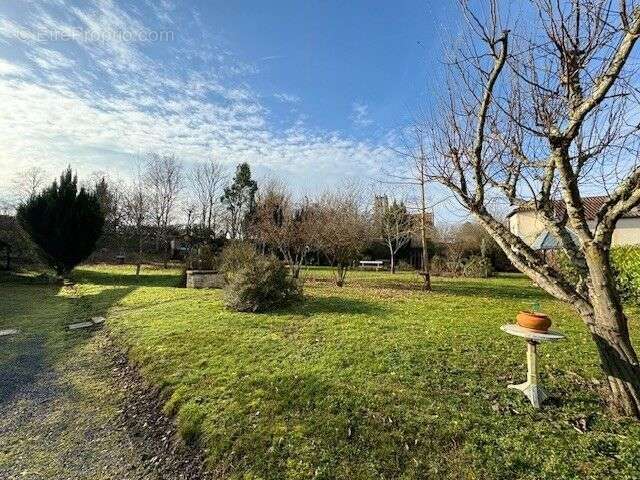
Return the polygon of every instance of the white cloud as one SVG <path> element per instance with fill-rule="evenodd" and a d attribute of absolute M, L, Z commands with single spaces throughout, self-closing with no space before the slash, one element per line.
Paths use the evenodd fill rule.
<path fill-rule="evenodd" d="M 47 70 L 52 70 L 69 68 L 74 66 L 75 62 L 58 51 L 42 48 L 37 50 L 37 52 L 27 53 L 27 57 L 42 69 Z"/>
<path fill-rule="evenodd" d="M 353 123 L 356 127 L 363 128 L 372 125 L 373 121 L 370 117 L 368 105 L 356 102 L 352 103 L 352 112 L 351 119 Z"/>
<path fill-rule="evenodd" d="M 291 94 L 283 93 L 277 93 L 273 95 L 276 99 L 284 103 L 287 103 L 296 104 L 301 102 L 301 98 L 299 96 Z"/>
<path fill-rule="evenodd" d="M 32 62 L 33 73 L 25 67 L 0 59 L 0 142 L 0 170 L 10 175 L 0 175 L 0 186 L 10 180 L 11 174 L 36 163 L 55 171 L 70 163 L 83 174 L 96 170 L 133 171 L 133 164 L 147 151 L 172 151 L 187 161 L 200 161 L 213 155 L 230 164 L 246 161 L 265 170 L 302 181 L 329 182 L 338 175 L 373 175 L 384 159 L 390 156 L 390 150 L 375 142 L 357 141 L 335 132 L 319 131 L 306 127 L 302 116 L 286 130 L 279 130 L 270 124 L 270 113 L 243 78 L 244 73 L 255 71 L 222 48 L 194 46 L 192 42 L 170 43 L 165 46 L 176 55 L 161 62 L 146 55 L 142 44 L 112 34 L 119 31 L 148 31 L 143 19 L 134 12 L 126 12 L 110 0 L 94 0 L 78 8 L 66 8 L 66 17 L 55 16 L 44 7 L 23 26 L 0 22 L 0 34 L 22 29 L 29 30 L 71 32 L 80 30 L 92 34 L 71 36 L 64 48 L 53 50 L 47 42 L 28 42 L 23 45 L 25 59 Z M 371 124 L 366 105 L 354 104 L 354 123 L 364 126 Z M 299 97 L 284 92 L 273 95 L 281 102 L 299 103 Z M 204 67 L 191 67 L 187 57 L 210 62 Z M 166 13 L 173 11 L 170 2 L 160 4 Z M 78 52 L 71 56 L 65 48 Z"/>
<path fill-rule="evenodd" d="M 29 70 L 24 67 L 20 65 L 15 64 L 1 58 L 0 59 L 0 76 L 24 76 L 28 74 Z"/>

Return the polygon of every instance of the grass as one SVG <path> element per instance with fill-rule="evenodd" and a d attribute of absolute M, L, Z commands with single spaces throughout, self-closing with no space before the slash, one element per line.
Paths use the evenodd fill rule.
<path fill-rule="evenodd" d="M 20 328 L 19 335 L 0 338 L 0 478 L 91 478 L 96 480 L 127 477 L 138 474 L 140 470 L 130 467 L 138 460 L 127 434 L 115 426 L 122 397 L 113 380 L 110 361 L 104 356 L 105 338 L 96 330 L 69 332 L 64 329 L 66 325 L 93 315 L 106 314 L 107 310 L 133 290 L 126 287 L 113 287 L 101 289 L 69 288 L 38 284 L 35 276 L 10 277 L 0 276 L 0 328 Z"/>
<path fill-rule="evenodd" d="M 148 270 L 136 281 L 131 268 L 96 266 L 77 269 L 74 306 L 52 287 L 18 284 L 0 286 L 8 301 L 0 305 L 1 322 L 50 337 L 47 349 L 64 351 L 52 326 L 63 315 L 108 312 L 108 330 L 129 349 L 130 355 L 150 382 L 160 387 L 166 399 L 165 412 L 174 415 L 184 438 L 205 448 L 210 470 L 224 477 L 249 479 L 492 478 L 638 478 L 640 474 L 640 424 L 605 413 L 599 399 L 601 377 L 596 352 L 583 326 L 569 307 L 551 299 L 523 277 L 511 275 L 487 280 L 435 279 L 433 294 L 420 292 L 420 279 L 411 273 L 353 272 L 342 290 L 331 285 L 327 269 L 308 270 L 303 303 L 269 314 L 237 314 L 223 309 L 220 291 L 176 289 L 179 271 Z M 499 327 L 533 302 L 540 302 L 569 340 L 541 346 L 541 372 L 552 399 L 540 412 L 532 409 L 520 393 L 505 388 L 507 383 L 525 381 L 525 345 L 521 340 L 501 333 Z M 639 316 L 632 312 L 631 330 L 636 345 L 640 345 Z M 20 352 L 3 350 L 0 354 L 2 365 Z M 34 300 L 42 298 L 47 308 L 34 308 Z M 573 428 L 587 421 L 588 431 Z"/>

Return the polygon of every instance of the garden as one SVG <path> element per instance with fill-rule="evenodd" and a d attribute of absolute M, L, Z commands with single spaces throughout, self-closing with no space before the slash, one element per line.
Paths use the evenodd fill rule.
<path fill-rule="evenodd" d="M 0 317 L 22 333 L 4 345 L 0 357 L 1 364 L 32 368 L 33 360 L 24 359 L 27 343 L 42 338 L 41 362 L 67 372 L 70 357 L 82 359 L 70 383 L 82 393 L 74 406 L 75 416 L 96 415 L 88 406 L 102 406 L 98 422 L 123 405 L 104 407 L 102 395 L 109 369 L 104 360 L 84 361 L 88 351 L 99 350 L 106 334 L 124 348 L 150 387 L 157 389 L 165 413 L 175 419 L 180 438 L 204 451 L 209 472 L 228 478 L 598 478 L 635 478 L 640 470 L 640 427 L 635 420 L 608 414 L 599 395 L 603 386 L 596 348 L 571 308 L 551 298 L 522 275 L 508 274 L 486 279 L 436 277 L 430 294 L 422 292 L 422 280 L 413 272 L 352 272 L 345 288 L 335 286 L 332 272 L 324 267 L 305 269 L 305 297 L 293 306 L 278 308 L 267 313 L 241 313 L 225 308 L 222 290 L 179 288 L 180 270 L 146 266 L 138 279 L 133 268 L 123 266 L 85 265 L 72 272 L 73 286 L 41 285 L 36 277 L 27 275 L 3 277 Z M 539 302 L 568 340 L 541 346 L 541 374 L 552 399 L 539 410 L 533 409 L 522 395 L 506 388 L 506 384 L 524 380 L 524 342 L 500 332 L 500 325 L 513 322 L 514 312 Z M 42 425 L 26 425 L 12 432 L 0 458 L 0 465 L 14 463 L 30 444 L 31 468 L 48 461 L 42 441 L 32 440 Z M 77 333 L 65 332 L 65 325 L 92 315 L 106 315 L 105 329 Z M 639 311 L 629 310 L 633 340 L 640 341 Z"/>
<path fill-rule="evenodd" d="M 640 244 L 640 129 L 633 103 L 638 91 L 633 49 L 640 36 L 640 5 L 633 2 L 530 2 L 517 17 L 491 0 L 483 8 L 461 0 L 459 37 L 432 76 L 441 78 L 407 124 L 386 131 L 367 117 L 368 105 L 354 103 L 354 126 L 371 125 L 368 135 L 315 130 L 296 106 L 293 128 L 264 130 L 261 115 L 272 116 L 262 95 L 254 110 L 239 89 L 226 97 L 249 117 L 192 148 L 180 138 L 151 129 L 87 162 L 87 149 L 62 135 L 18 135 L 52 142 L 43 150 L 77 161 L 82 178 L 69 164 L 55 181 L 39 165 L 14 173 L 14 194 L 0 205 L 0 478 L 279 479 L 640 479 Z M 221 93 L 193 84 L 167 105 L 189 105 Z M 205 124 L 227 116 L 206 102 Z M 39 77 L 8 63 L 7 76 Z M 191 127 L 191 121 L 172 122 L 174 113 L 153 123 Z M 341 148 L 339 156 L 320 146 L 327 142 Z M 107 169 L 87 174 L 90 163 Z M 87 115 L 89 125 L 105 117 Z M 32 64 L 49 64 L 26 54 Z"/>

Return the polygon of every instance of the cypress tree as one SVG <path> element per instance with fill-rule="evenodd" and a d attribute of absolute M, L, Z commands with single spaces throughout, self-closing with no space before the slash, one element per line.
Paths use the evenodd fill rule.
<path fill-rule="evenodd" d="M 61 175 L 59 181 L 54 181 L 52 185 L 36 195 L 31 196 L 27 201 L 18 207 L 17 217 L 20 224 L 44 253 L 48 262 L 55 270 L 57 275 L 64 276 L 92 253 L 103 229 L 104 217 L 97 194 L 86 191 L 84 187 L 78 189 L 77 178 L 69 166 Z"/>

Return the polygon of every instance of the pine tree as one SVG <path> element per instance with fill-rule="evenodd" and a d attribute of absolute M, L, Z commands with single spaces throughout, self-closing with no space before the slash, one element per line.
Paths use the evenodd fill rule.
<path fill-rule="evenodd" d="M 227 205 L 227 209 L 229 213 L 230 235 L 232 239 L 241 238 L 248 218 L 255 211 L 255 197 L 258 187 L 256 181 L 251 178 L 251 171 L 248 163 L 242 163 L 237 167 L 233 182 L 230 186 L 225 187 L 221 201 Z"/>
<path fill-rule="evenodd" d="M 52 185 L 38 194 L 33 196 L 19 206 L 17 217 L 20 224 L 44 253 L 48 262 L 55 270 L 57 275 L 62 276 L 66 275 L 77 265 L 88 257 L 93 251 L 104 226 L 104 215 L 96 194 L 87 192 L 83 187 L 78 190 L 77 179 L 69 166 L 62 174 L 59 181 L 54 181 Z"/>

